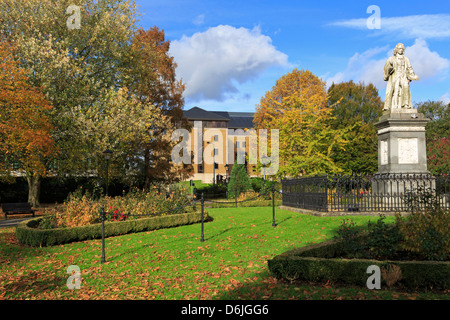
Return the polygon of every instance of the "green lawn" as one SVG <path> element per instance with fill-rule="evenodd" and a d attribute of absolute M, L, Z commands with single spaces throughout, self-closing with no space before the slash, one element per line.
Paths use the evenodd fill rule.
<path fill-rule="evenodd" d="M 43 248 L 32 248 L 18 245 L 13 228 L 0 229 L 0 299 L 176 299 L 395 299 L 445 299 L 444 295 L 425 293 L 409 293 L 384 290 L 369 290 L 365 288 L 338 287 L 332 284 L 312 285 L 291 284 L 272 278 L 268 273 L 267 260 L 289 249 L 331 239 L 343 218 L 339 217 L 317 217 L 276 209 L 277 226 L 272 228 L 272 207 L 251 208 L 207 209 L 215 221 L 204 224 L 205 242 L 200 242 L 200 224 L 114 237 L 106 239 L 106 264 L 100 264 L 101 252 L 101 240 L 94 240 Z M 81 289 L 69 290 L 65 284 L 69 276 L 66 272 L 69 265 L 76 265 L 81 269 Z M 353 216 L 353 220 L 360 224 L 376 218 Z"/>
<path fill-rule="evenodd" d="M 204 183 L 200 180 L 193 180 L 193 187 L 200 188 L 207 186 L 212 185 L 212 183 Z M 189 187 L 190 185 L 190 181 L 182 181 L 178 183 L 180 186 L 184 186 Z"/>

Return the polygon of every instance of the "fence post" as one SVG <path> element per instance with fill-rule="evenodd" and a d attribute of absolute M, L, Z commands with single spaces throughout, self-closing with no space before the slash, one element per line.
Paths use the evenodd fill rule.
<path fill-rule="evenodd" d="M 106 219 L 106 214 L 104 209 L 104 205 L 102 205 L 101 208 L 101 213 L 100 217 L 102 225 L 102 255 L 101 262 L 102 264 L 106 262 L 105 255 L 105 233 L 104 222 Z"/>
<path fill-rule="evenodd" d="M 272 186 L 272 201 L 273 217 L 273 221 L 272 226 L 274 227 L 276 226 L 275 219 L 275 188 L 273 184 Z"/>
<path fill-rule="evenodd" d="M 235 200 L 235 208 L 237 208 L 237 186 L 235 186 L 235 194 L 234 192 Z"/>
<path fill-rule="evenodd" d="M 204 242 L 204 194 L 202 191 L 201 202 L 201 240 L 199 241 Z"/>

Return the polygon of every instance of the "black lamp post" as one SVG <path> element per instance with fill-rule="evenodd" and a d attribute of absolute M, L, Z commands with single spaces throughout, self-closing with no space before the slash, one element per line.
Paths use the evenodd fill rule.
<path fill-rule="evenodd" d="M 103 153 L 105 157 L 106 163 L 106 196 L 108 196 L 108 190 L 109 180 L 108 176 L 109 170 L 109 162 L 111 158 L 112 154 L 112 151 L 108 149 L 106 149 Z"/>

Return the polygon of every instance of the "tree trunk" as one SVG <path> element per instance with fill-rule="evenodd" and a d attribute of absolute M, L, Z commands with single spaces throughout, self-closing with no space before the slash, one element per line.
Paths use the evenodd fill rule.
<path fill-rule="evenodd" d="M 151 169 L 150 162 L 151 160 L 150 149 L 146 146 L 144 150 L 144 189 L 148 190 L 150 188 L 151 182 Z"/>
<path fill-rule="evenodd" d="M 30 206 L 35 207 L 39 206 L 40 187 L 41 183 L 41 176 L 38 174 L 27 174 L 28 190 L 29 190 L 28 195 L 28 202 L 32 205 Z"/>

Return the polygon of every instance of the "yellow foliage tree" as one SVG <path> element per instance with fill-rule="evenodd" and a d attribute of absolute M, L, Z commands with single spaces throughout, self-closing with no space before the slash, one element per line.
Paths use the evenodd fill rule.
<path fill-rule="evenodd" d="M 325 82 L 309 71 L 294 69 L 293 71 L 281 77 L 276 83 L 272 90 L 267 92 L 257 107 L 254 121 L 256 129 L 279 129 L 279 167 L 278 176 L 293 176 L 313 174 L 341 172 L 342 170 L 332 161 L 332 153 L 343 150 L 345 143 L 343 137 L 347 133 L 345 129 L 335 130 L 328 125 L 326 120 L 331 118 L 332 109 L 328 104 L 328 98 Z"/>

